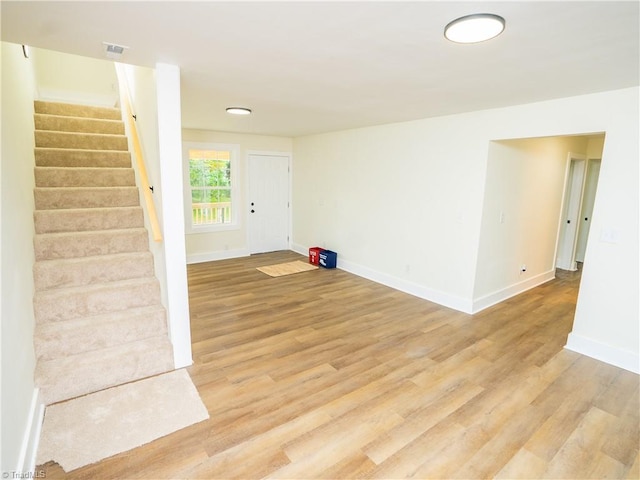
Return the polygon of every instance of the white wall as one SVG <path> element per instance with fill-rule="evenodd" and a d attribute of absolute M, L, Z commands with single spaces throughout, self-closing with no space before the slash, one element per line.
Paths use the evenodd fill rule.
<path fill-rule="evenodd" d="M 478 259 L 476 271 L 474 298 L 474 311 L 484 308 L 555 277 L 555 257 L 566 172 L 568 152 L 586 154 L 589 136 L 572 136 L 509 140 L 491 142 L 489 148 Z M 524 264 L 527 271 L 520 271 Z"/>
<path fill-rule="evenodd" d="M 1 470 L 5 472 L 22 471 L 28 453 L 31 409 L 35 390 L 34 380 L 35 358 L 33 343 L 34 319 L 32 295 L 34 290 L 32 270 L 34 261 L 33 239 L 34 235 L 33 213 L 34 209 L 34 137 L 33 104 L 35 88 L 31 61 L 24 58 L 20 45 L 2 43 L 1 182 L 1 251 L 2 375 L 2 427 Z"/>
<path fill-rule="evenodd" d="M 590 262 L 585 267 L 572 336 L 590 342 L 574 348 L 593 356 L 596 352 L 587 345 L 605 345 L 607 362 L 615 363 L 617 353 L 638 365 L 639 352 L 638 307 L 638 148 L 639 140 L 638 87 L 525 105 L 304 137 L 294 139 L 293 176 L 293 240 L 300 251 L 316 244 L 336 250 L 340 267 L 463 311 L 472 311 L 478 257 L 489 142 L 500 139 L 556 136 L 607 132 L 592 228 L 595 241 L 590 240 L 587 253 Z M 600 241 L 602 229 L 617 236 L 617 244 Z"/>
<path fill-rule="evenodd" d="M 337 251 L 339 267 L 463 311 L 470 311 L 476 260 L 488 144 L 486 133 L 475 127 L 487 113 L 454 116 L 352 130 L 294 139 L 293 182 L 293 240 L 300 251 L 315 245 Z"/>
<path fill-rule="evenodd" d="M 117 80 L 113 66 L 113 62 L 104 60 L 90 58 L 42 49 L 31 48 L 31 57 L 34 63 L 38 96 L 42 100 L 106 106 L 113 107 L 118 100 Z"/>
<path fill-rule="evenodd" d="M 639 217 L 639 171 L 640 145 L 638 120 L 640 116 L 638 90 L 628 96 L 625 110 L 613 108 L 605 115 L 617 128 L 607 130 L 590 232 L 578 301 L 573 331 L 569 336 L 567 348 L 584 353 L 640 374 L 639 342 L 640 338 L 639 292 L 640 288 L 638 275 L 639 249 L 638 221 Z"/>
<path fill-rule="evenodd" d="M 195 263 L 250 255 L 247 243 L 246 214 L 247 165 L 248 153 L 252 151 L 261 151 L 291 153 L 292 149 L 292 139 L 287 137 L 281 137 L 187 129 L 183 129 L 182 136 L 185 142 L 236 144 L 240 146 L 240 152 L 236 177 L 240 180 L 239 196 L 238 229 L 204 233 L 192 233 L 186 235 L 187 263 Z"/>

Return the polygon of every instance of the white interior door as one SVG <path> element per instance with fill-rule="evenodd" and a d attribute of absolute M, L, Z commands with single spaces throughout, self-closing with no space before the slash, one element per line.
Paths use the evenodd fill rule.
<path fill-rule="evenodd" d="M 585 159 L 571 157 L 568 176 L 565 192 L 562 222 L 561 226 L 558 253 L 556 266 L 561 269 L 574 271 L 577 269 L 575 259 L 575 250 L 577 239 L 578 224 L 581 206 L 585 169 Z"/>
<path fill-rule="evenodd" d="M 248 241 L 250 253 L 261 253 L 289 249 L 289 200 L 290 196 L 289 187 L 289 156 L 254 154 L 250 154 L 248 160 Z"/>
<path fill-rule="evenodd" d="M 588 161 L 582 206 L 582 212 L 579 221 L 579 225 L 578 240 L 576 250 L 576 261 L 580 262 L 584 262 L 591 221 L 600 169 L 601 159 L 591 159 Z"/>

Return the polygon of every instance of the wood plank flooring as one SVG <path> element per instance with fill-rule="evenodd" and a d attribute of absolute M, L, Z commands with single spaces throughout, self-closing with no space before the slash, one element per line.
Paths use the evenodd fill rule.
<path fill-rule="evenodd" d="M 278 252 L 239 259 L 194 265 L 188 267 L 194 365 L 188 369 L 212 418 L 136 449 L 67 474 L 54 464 L 43 466 L 47 478 L 121 479 L 126 478 L 253 479 L 450 478 L 465 479 L 498 478 L 639 478 L 639 376 L 563 349 L 571 327 L 580 275 L 560 271 L 557 279 L 473 316 L 453 311 L 338 270 L 317 270 L 273 279 L 254 268 L 302 258 L 293 252 Z"/>

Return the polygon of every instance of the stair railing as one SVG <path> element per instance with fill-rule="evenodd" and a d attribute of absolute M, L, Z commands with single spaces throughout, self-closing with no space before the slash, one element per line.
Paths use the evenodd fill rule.
<path fill-rule="evenodd" d="M 139 177 L 140 185 L 142 189 L 154 242 L 162 242 L 162 235 L 153 197 L 153 187 L 150 187 L 143 153 L 136 123 L 137 118 L 133 111 L 130 93 L 125 73 L 116 65 L 116 69 L 120 82 L 121 94 L 120 96 L 125 108 L 125 112 L 128 120 L 128 125 L 137 166 Z"/>

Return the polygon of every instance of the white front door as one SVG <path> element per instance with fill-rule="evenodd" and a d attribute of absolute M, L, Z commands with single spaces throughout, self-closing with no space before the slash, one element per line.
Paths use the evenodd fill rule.
<path fill-rule="evenodd" d="M 264 154 L 250 154 L 248 158 L 248 231 L 248 241 L 250 253 L 261 253 L 289 249 L 289 167 L 290 157 L 286 155 Z"/>

